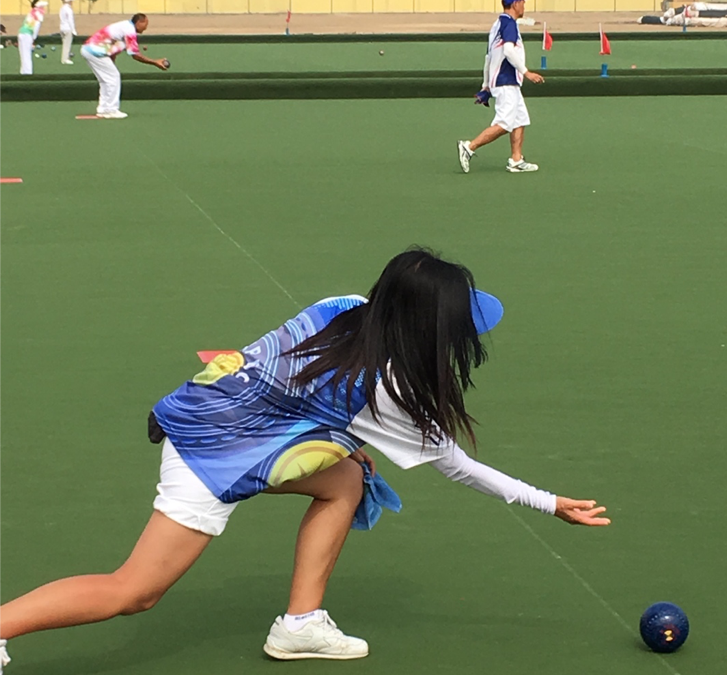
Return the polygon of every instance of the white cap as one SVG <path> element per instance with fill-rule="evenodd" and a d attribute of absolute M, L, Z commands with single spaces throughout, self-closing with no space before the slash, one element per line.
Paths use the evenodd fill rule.
<path fill-rule="evenodd" d="M 35 6 L 38 7 L 44 7 L 48 6 L 48 2 L 46 0 L 42 0 L 39 2 L 37 2 Z"/>

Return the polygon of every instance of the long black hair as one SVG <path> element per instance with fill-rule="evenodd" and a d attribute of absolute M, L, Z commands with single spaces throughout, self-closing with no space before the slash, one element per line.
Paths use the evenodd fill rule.
<path fill-rule="evenodd" d="M 368 295 L 369 301 L 338 315 L 326 327 L 291 350 L 290 355 L 314 357 L 294 378 L 295 384 L 302 386 L 333 369 L 334 392 L 346 377 L 348 406 L 356 380 L 362 376 L 367 401 L 375 419 L 380 419 L 375 394 L 378 377 L 387 393 L 401 410 L 409 415 L 421 431 L 423 442 L 430 437 L 438 438 L 443 434 L 454 439 L 461 430 L 474 446 L 473 418 L 466 413 L 463 394 L 471 384 L 470 371 L 485 361 L 488 354 L 479 339 L 471 313 L 470 295 L 474 287 L 473 275 L 466 267 L 444 261 L 429 249 L 415 248 L 395 256 L 387 265 Z"/>

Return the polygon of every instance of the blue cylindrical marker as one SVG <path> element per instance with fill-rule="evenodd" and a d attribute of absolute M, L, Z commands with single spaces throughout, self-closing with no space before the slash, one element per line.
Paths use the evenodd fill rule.
<path fill-rule="evenodd" d="M 547 60 L 546 56 L 541 56 L 541 69 L 547 69 Z"/>
<path fill-rule="evenodd" d="M 601 67 L 601 77 L 605 78 L 609 77 L 608 72 L 608 64 L 604 63 Z"/>

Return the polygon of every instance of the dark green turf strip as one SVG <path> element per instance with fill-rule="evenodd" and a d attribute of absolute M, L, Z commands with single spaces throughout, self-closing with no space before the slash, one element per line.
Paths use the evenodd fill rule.
<path fill-rule="evenodd" d="M 490 342 L 491 361 L 477 377 L 470 408 L 482 423 L 480 457 L 544 487 L 606 502 L 616 522 L 609 532 L 576 530 L 535 513 L 516 511 L 633 628 L 648 603 L 666 598 L 683 604 L 694 624 L 687 647 L 666 662 L 682 675 L 718 672 L 727 657 L 720 631 L 726 615 L 719 594 L 725 551 L 720 477 L 725 473 L 724 383 L 727 373 L 723 168 L 727 149 L 721 97 L 683 99 L 540 99 L 529 102 L 534 125 L 526 134 L 526 156 L 543 167 L 539 174 L 516 176 L 505 173 L 506 141 L 480 152 L 467 176 L 457 168 L 453 142 L 475 133 L 489 119 L 467 101 L 127 102 L 128 121 L 77 123 L 78 104 L 2 105 L 3 175 L 22 175 L 25 184 L 2 186 L 3 598 L 59 575 L 111 569 L 126 555 L 149 513 L 157 466 L 156 451 L 143 440 L 147 407 L 198 368 L 194 350 L 241 346 L 290 316 L 297 306 L 248 257 L 219 233 L 210 217 L 303 305 L 330 293 L 365 292 L 388 257 L 413 241 L 428 244 L 471 266 L 481 285 L 502 297 L 507 315 Z M 18 673 L 158 675 L 210 672 L 292 672 L 411 673 L 467 672 L 656 675 L 672 671 L 638 646 L 631 634 L 498 503 L 449 483 L 426 468 L 403 473 L 383 462 L 385 475 L 404 498 L 405 511 L 384 519 L 374 532 L 352 534 L 326 603 L 343 628 L 370 639 L 372 658 L 351 664 L 270 664 L 259 651 L 270 621 L 285 603 L 293 534 L 303 503 L 292 498 L 260 498 L 240 506 L 227 532 L 157 608 L 143 616 L 16 640 L 11 646 Z"/>
<path fill-rule="evenodd" d="M 125 76 L 123 91 L 124 100 L 200 100 L 313 99 L 458 98 L 473 101 L 473 93 L 481 86 L 478 74 L 465 71 L 397 71 L 390 72 L 270 74 L 256 73 L 245 75 L 228 73 L 138 74 Z M 523 93 L 528 97 L 579 96 L 672 96 L 676 90 L 681 96 L 727 94 L 727 69 L 711 69 L 705 72 L 686 69 L 673 70 L 618 70 L 605 77 L 597 71 L 548 70 L 546 86 L 525 84 Z M 11 74 L 3 79 L 0 94 L 5 101 L 93 101 L 97 96 L 98 84 L 88 75 L 73 76 L 45 75 L 29 84 L 25 77 Z"/>

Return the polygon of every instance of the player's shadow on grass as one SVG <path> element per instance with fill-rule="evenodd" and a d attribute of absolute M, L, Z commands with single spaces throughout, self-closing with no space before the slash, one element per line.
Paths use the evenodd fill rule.
<path fill-rule="evenodd" d="M 283 611 L 290 577 L 284 574 L 242 576 L 228 581 L 218 588 L 191 591 L 171 589 L 155 608 L 139 615 L 111 620 L 134 623 L 133 639 L 117 648 L 99 653 L 97 647 L 79 646 L 56 658 L 49 652 L 44 660 L 23 664 L 19 654 L 17 666 L 22 666 L 22 675 L 99 675 L 137 668 L 139 673 L 172 672 L 173 664 L 167 663 L 156 668 L 153 663 L 194 647 L 207 654 L 210 673 L 219 668 L 216 658 L 228 665 L 243 659 L 248 666 L 258 660 L 261 664 L 269 660 L 261 650 L 269 628 L 276 616 Z M 388 576 L 346 577 L 342 575 L 330 583 L 327 604 L 348 624 L 365 627 L 380 612 L 391 616 L 392 624 L 399 622 L 409 612 L 411 596 L 422 591 L 419 586 L 407 579 Z M 82 638 L 74 645 L 88 645 Z M 77 627 L 73 631 L 83 631 L 85 627 Z"/>

